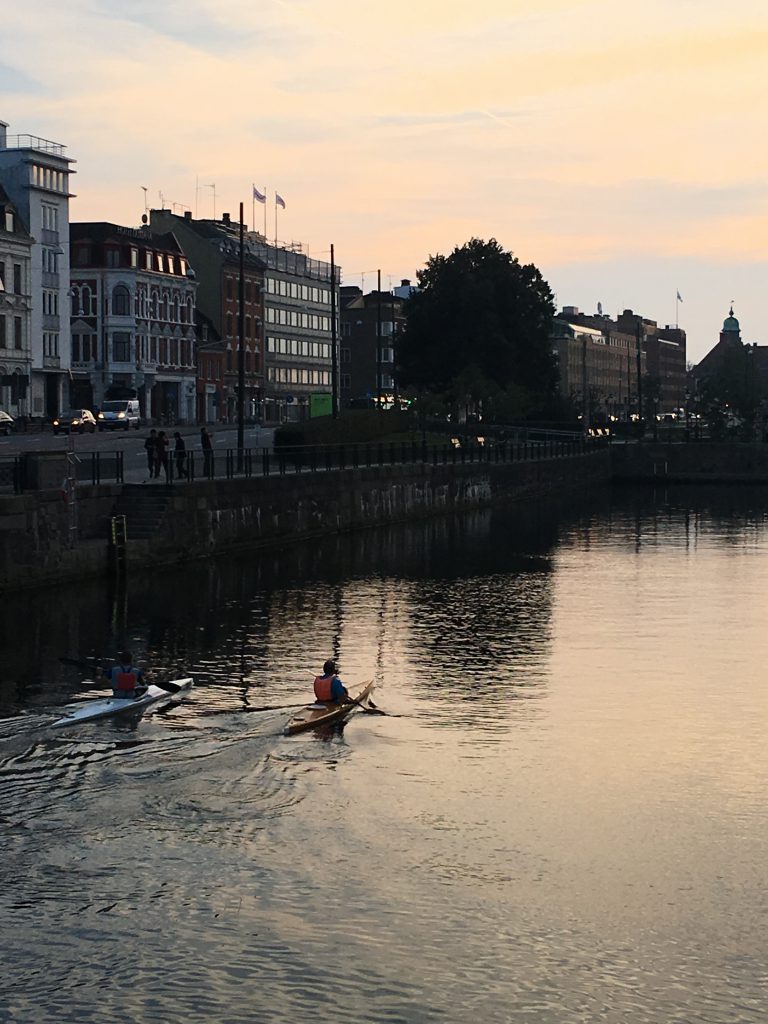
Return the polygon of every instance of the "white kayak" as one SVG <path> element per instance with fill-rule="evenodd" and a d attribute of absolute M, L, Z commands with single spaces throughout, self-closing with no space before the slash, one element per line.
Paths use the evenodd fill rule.
<path fill-rule="evenodd" d="M 69 726 L 117 715 L 143 710 L 151 706 L 158 709 L 182 701 L 189 693 L 193 685 L 191 677 L 167 682 L 163 687 L 151 683 L 143 695 L 134 699 L 106 698 L 86 702 L 79 705 L 70 705 L 67 710 L 67 715 L 53 722 L 52 727 Z"/>

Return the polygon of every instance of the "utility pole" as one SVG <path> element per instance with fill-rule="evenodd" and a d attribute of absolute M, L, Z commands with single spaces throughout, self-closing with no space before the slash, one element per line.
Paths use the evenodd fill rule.
<path fill-rule="evenodd" d="M 391 292 L 391 308 L 392 330 L 391 344 L 392 352 L 393 401 L 393 408 L 397 410 L 399 406 L 398 384 L 396 370 L 396 358 L 397 354 L 396 349 L 396 341 L 397 337 L 396 326 L 395 297 L 393 289 Z"/>
<path fill-rule="evenodd" d="M 381 283 L 381 270 L 377 270 L 377 337 L 376 380 L 377 408 L 380 412 L 382 408 L 382 387 L 381 383 L 382 365 L 382 347 L 381 342 L 382 324 Z"/>
<path fill-rule="evenodd" d="M 337 319 L 336 302 L 336 278 L 334 256 L 334 244 L 330 245 L 331 283 L 331 308 L 332 378 L 332 415 L 334 419 L 338 417 L 339 411 L 339 393 L 337 339 L 337 332 L 336 323 Z"/>
<path fill-rule="evenodd" d="M 238 332 L 239 338 L 238 361 L 238 393 L 237 412 L 238 418 L 237 441 L 237 468 L 239 473 L 244 471 L 244 407 L 245 375 L 245 292 L 244 269 L 244 205 L 241 201 L 239 205 L 240 228 L 239 233 L 239 247 L 238 316 Z"/>
<path fill-rule="evenodd" d="M 641 349 L 642 325 L 639 318 L 636 324 L 636 346 L 637 378 L 638 410 L 639 415 L 640 431 L 641 436 L 643 432 L 642 376 L 641 369 Z"/>
<path fill-rule="evenodd" d="M 587 362 L 587 349 L 588 337 L 585 333 L 582 337 L 582 397 L 583 401 L 582 408 L 582 427 L 584 435 L 588 437 L 589 431 L 589 396 L 588 385 Z"/>

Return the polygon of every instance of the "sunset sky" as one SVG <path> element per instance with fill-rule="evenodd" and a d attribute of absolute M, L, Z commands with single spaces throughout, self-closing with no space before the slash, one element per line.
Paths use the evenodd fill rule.
<path fill-rule="evenodd" d="M 472 237 L 495 238 L 522 261 L 536 263 L 562 304 L 614 314 L 627 306 L 664 324 L 678 321 L 688 332 L 688 358 L 696 362 L 714 344 L 732 299 L 744 340 L 768 344 L 764 297 L 768 224 L 768 149 L 765 112 L 768 89 L 768 2 L 758 0 L 648 0 L 637 8 L 606 0 L 421 0 L 375 5 L 336 0 L 28 0 L 4 11 L 0 80 L 0 117 L 13 133 L 30 133 L 63 143 L 77 163 L 71 219 L 137 224 L 147 202 L 212 216 L 215 184 L 216 211 L 236 214 L 240 200 L 252 220 L 252 184 L 268 190 L 267 232 L 275 235 L 274 191 L 286 200 L 277 224 L 278 238 L 305 242 L 312 255 L 325 256 L 332 241 L 346 283 L 372 288 L 379 267 L 385 287 L 416 275 L 430 254 L 445 253 Z M 264 207 L 256 206 L 256 227 L 263 228 Z"/>

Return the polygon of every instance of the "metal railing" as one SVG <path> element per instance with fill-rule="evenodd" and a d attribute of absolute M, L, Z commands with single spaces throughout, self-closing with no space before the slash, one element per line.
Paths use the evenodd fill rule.
<path fill-rule="evenodd" d="M 315 473 L 380 466 L 413 464 L 446 465 L 475 464 L 505 464 L 582 455 L 605 447 L 606 441 L 572 436 L 568 439 L 460 445 L 430 445 L 416 441 L 401 442 L 295 446 L 272 449 L 268 448 L 203 452 L 187 450 L 181 460 L 173 450 L 160 468 L 158 479 L 170 483 L 209 479 L 231 479 L 261 476 Z"/>
<path fill-rule="evenodd" d="M 68 473 L 65 453 L 47 453 L 27 453 L 0 459 L 0 493 L 20 493 L 36 490 L 53 490 L 62 487 Z M 122 450 L 110 451 L 76 452 L 75 460 L 76 484 L 81 485 L 93 485 L 124 482 L 124 454 Z"/>
<path fill-rule="evenodd" d="M 279 448 L 227 449 L 206 451 L 186 450 L 183 454 L 170 450 L 164 461 L 155 465 L 153 475 L 146 469 L 132 469 L 126 476 L 123 450 L 76 452 L 76 481 L 78 485 L 117 483 L 153 483 L 182 484 L 202 480 L 247 478 L 321 473 L 330 471 L 413 464 L 438 465 L 499 465 L 580 456 L 605 447 L 608 440 L 572 437 L 560 439 L 508 441 L 488 444 L 436 445 L 416 441 L 297 446 Z M 53 489 L 59 485 L 56 476 L 60 466 L 60 479 L 66 474 L 64 458 L 60 454 L 53 469 L 51 453 L 0 458 L 0 491 L 20 493 L 31 490 Z"/>

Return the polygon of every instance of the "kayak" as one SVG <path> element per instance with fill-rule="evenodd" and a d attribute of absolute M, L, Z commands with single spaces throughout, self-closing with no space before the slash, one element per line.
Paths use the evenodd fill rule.
<path fill-rule="evenodd" d="M 291 735 L 323 725 L 341 722 L 357 709 L 358 704 L 363 704 L 370 695 L 374 689 L 375 681 L 371 680 L 364 684 L 358 693 L 350 694 L 352 700 L 358 703 L 334 704 L 319 702 L 307 706 L 290 719 L 284 728 L 284 735 Z"/>
<path fill-rule="evenodd" d="M 77 705 L 70 705 L 66 716 L 53 722 L 51 726 L 56 727 L 75 725 L 99 719 L 142 710 L 152 706 L 158 709 L 182 701 L 192 689 L 193 681 L 190 677 L 169 682 L 166 688 L 151 684 L 143 695 L 134 699 L 104 698 Z"/>

